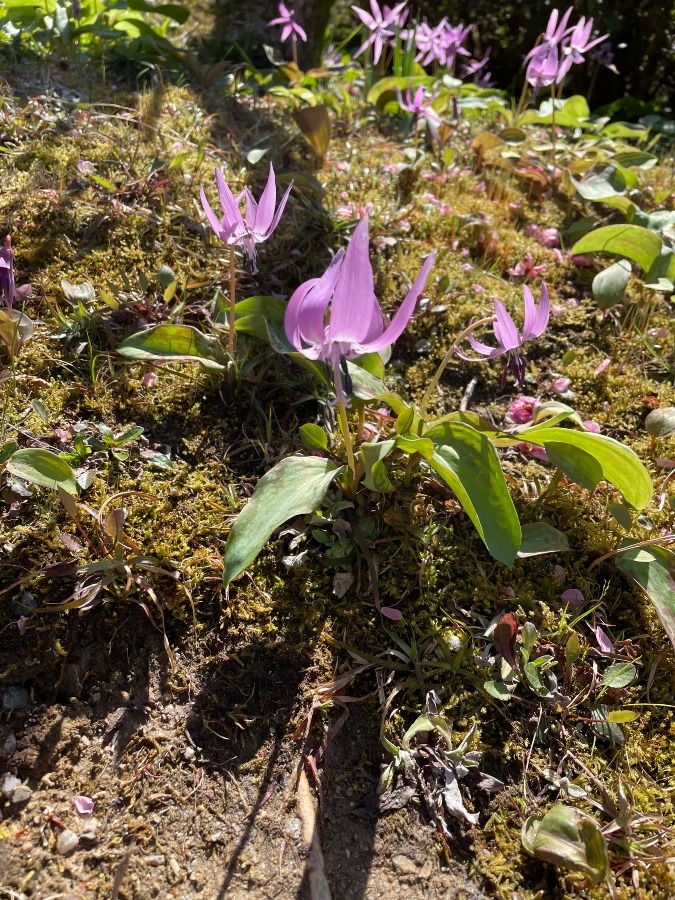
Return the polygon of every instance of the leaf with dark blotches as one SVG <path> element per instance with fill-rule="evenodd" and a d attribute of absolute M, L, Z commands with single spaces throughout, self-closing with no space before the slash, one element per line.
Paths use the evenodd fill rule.
<path fill-rule="evenodd" d="M 518 627 L 517 619 L 513 613 L 506 613 L 499 621 L 495 629 L 493 637 L 493 641 L 498 654 L 503 657 L 513 670 L 518 670 L 518 665 L 514 651 Z"/>

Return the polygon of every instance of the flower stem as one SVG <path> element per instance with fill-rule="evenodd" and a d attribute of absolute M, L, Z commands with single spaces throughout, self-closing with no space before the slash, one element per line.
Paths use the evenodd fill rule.
<path fill-rule="evenodd" d="M 479 320 L 471 324 L 461 332 L 445 355 L 438 367 L 422 399 L 420 406 L 420 416 L 423 421 L 426 421 L 427 407 L 432 395 L 435 390 L 446 367 L 453 356 L 456 349 L 464 338 L 476 328 L 484 324 L 491 324 L 494 320 L 494 316 L 490 316 Z"/>
<path fill-rule="evenodd" d="M 355 462 L 353 448 L 353 442 L 349 427 L 345 405 L 342 400 L 338 400 L 337 404 L 340 427 L 343 437 L 349 470 L 355 475 Z"/>
<path fill-rule="evenodd" d="M 235 313 L 236 291 L 235 254 L 234 247 L 230 246 L 229 271 L 229 320 L 228 349 L 230 357 L 234 359 L 235 341 Z"/>

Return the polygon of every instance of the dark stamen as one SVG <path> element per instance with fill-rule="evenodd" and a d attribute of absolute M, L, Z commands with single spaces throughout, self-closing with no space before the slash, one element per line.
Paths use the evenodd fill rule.
<path fill-rule="evenodd" d="M 353 392 L 353 383 L 347 367 L 347 361 L 345 355 L 340 355 L 340 367 L 343 374 L 343 386 L 347 395 L 351 395 Z"/>

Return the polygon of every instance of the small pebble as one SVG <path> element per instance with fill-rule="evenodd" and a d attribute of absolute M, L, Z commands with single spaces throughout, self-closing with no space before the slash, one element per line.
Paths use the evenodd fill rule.
<path fill-rule="evenodd" d="M 66 855 L 73 851 L 79 844 L 79 837 L 71 829 L 66 829 L 57 836 L 56 849 L 60 855 Z"/>
<path fill-rule="evenodd" d="M 6 773 L 4 776 L 0 785 L 0 790 L 5 798 L 9 800 L 14 792 L 21 784 L 21 780 L 15 776 L 11 775 L 10 773 Z"/>
<path fill-rule="evenodd" d="M 99 826 L 99 822 L 94 816 L 84 821 L 80 837 L 81 840 L 88 841 L 93 841 L 96 839 Z"/>
<path fill-rule="evenodd" d="M 2 705 L 2 710 L 14 710 L 21 709 L 27 706 L 29 701 L 29 693 L 27 689 L 19 686 L 8 686 L 3 694 Z"/>
<path fill-rule="evenodd" d="M 397 873 L 403 875 L 410 875 L 417 874 L 418 868 L 416 864 L 409 858 L 401 854 L 393 856 L 392 860 L 393 866 Z"/>
<path fill-rule="evenodd" d="M 165 855 L 161 854 L 157 854 L 144 857 L 144 861 L 147 866 L 157 867 L 164 866 L 166 861 Z"/>
<path fill-rule="evenodd" d="M 15 734 L 11 731 L 4 743 L 4 749 L 5 753 L 9 756 L 13 755 L 16 750 L 17 744 L 17 740 Z"/>
<path fill-rule="evenodd" d="M 191 747 L 187 747 L 182 751 L 183 758 L 187 761 L 192 760 L 195 756 L 195 750 Z"/>
<path fill-rule="evenodd" d="M 19 785 L 12 793 L 10 799 L 13 804 L 18 804 L 27 802 L 33 794 L 33 790 L 26 785 Z"/>
<path fill-rule="evenodd" d="M 298 817 L 294 817 L 287 820 L 284 826 L 284 832 L 285 836 L 292 840 L 300 840 L 302 828 L 302 822 Z"/>

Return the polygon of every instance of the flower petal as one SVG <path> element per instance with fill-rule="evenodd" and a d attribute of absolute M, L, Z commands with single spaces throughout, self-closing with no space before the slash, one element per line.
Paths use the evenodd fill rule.
<path fill-rule="evenodd" d="M 425 286 L 430 270 L 434 263 L 436 255 L 434 251 L 426 260 L 408 293 L 398 309 L 391 322 L 380 337 L 363 344 L 361 348 L 363 352 L 378 352 L 386 347 L 391 346 L 400 336 L 408 324 L 413 314 L 417 301 Z"/>
<path fill-rule="evenodd" d="M 306 343 L 323 345 L 326 341 L 325 315 L 339 277 L 344 260 L 344 251 L 340 251 L 335 256 L 322 276 L 304 283 L 295 291 L 290 300 L 286 311 L 284 324 L 287 338 L 297 349 L 301 349 L 303 339 Z"/>
<path fill-rule="evenodd" d="M 548 290 L 544 282 L 542 283 L 541 300 L 538 308 L 536 308 L 534 299 L 531 290 L 525 285 L 523 289 L 525 306 L 525 312 L 522 341 L 529 340 L 542 334 L 545 330 L 548 324 L 550 312 L 550 302 Z"/>
<path fill-rule="evenodd" d="M 369 221 L 367 213 L 359 222 L 347 247 L 339 278 L 335 287 L 327 335 L 328 339 L 334 342 L 342 342 L 357 343 L 365 338 L 372 319 L 372 301 L 374 297 L 374 282 L 372 269 L 369 257 Z"/>
<path fill-rule="evenodd" d="M 238 226 L 243 229 L 244 225 L 243 218 L 233 195 L 220 169 L 216 169 L 216 181 L 219 193 L 220 201 L 223 211 L 226 224 L 231 231 Z"/>
<path fill-rule="evenodd" d="M 517 329 L 513 320 L 506 310 L 503 304 L 498 300 L 494 300 L 493 304 L 495 312 L 495 320 L 493 326 L 494 333 L 500 345 L 506 350 L 512 350 L 520 347 L 522 342 Z"/>
<path fill-rule="evenodd" d="M 220 221 L 213 211 L 206 197 L 203 186 L 200 186 L 200 195 L 202 206 L 207 217 L 210 225 L 215 234 L 222 240 L 227 240 L 227 233 L 223 228 Z"/>
<path fill-rule="evenodd" d="M 254 221 L 249 220 L 248 225 L 257 235 L 265 235 L 274 217 L 276 202 L 276 182 L 275 175 L 272 163 L 270 163 L 268 179 L 265 187 L 257 205 Z"/>

